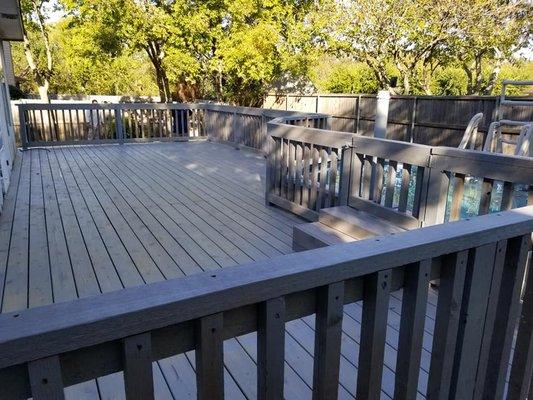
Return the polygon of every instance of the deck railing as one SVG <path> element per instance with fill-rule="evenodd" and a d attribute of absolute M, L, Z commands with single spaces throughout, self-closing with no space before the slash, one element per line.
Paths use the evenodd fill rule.
<path fill-rule="evenodd" d="M 20 139 L 23 147 L 29 147 L 53 145 L 137 142 L 141 141 L 168 140 L 188 140 L 192 138 L 205 138 L 263 151 L 267 142 L 266 125 L 268 121 L 281 116 L 291 117 L 298 116 L 302 118 L 301 114 L 291 112 L 210 104 L 156 103 L 120 103 L 116 104 L 98 103 L 19 103 Z M 308 113 L 303 117 L 313 126 L 319 128 L 328 128 L 329 115 Z"/>
<path fill-rule="evenodd" d="M 284 358 L 285 322 L 316 313 L 313 390 L 315 399 L 336 399 L 339 381 L 343 311 L 345 304 L 362 301 L 362 311 L 357 380 L 357 399 L 380 399 L 390 293 L 403 287 L 400 328 L 395 376 L 395 399 L 414 399 L 417 394 L 429 280 L 440 277 L 440 282 L 427 389 L 427 397 L 433 399 L 501 398 L 524 399 L 528 392 L 533 358 L 532 344 L 533 274 L 528 275 L 521 306 L 521 292 L 533 228 L 533 206 L 424 228 L 389 236 L 287 255 L 264 261 L 128 289 L 83 299 L 0 315 L 0 399 L 62 399 L 64 387 L 123 370 L 127 399 L 153 399 L 152 361 L 195 350 L 197 398 L 211 400 L 224 398 L 224 340 L 257 331 L 257 399 L 282 399 L 284 389 Z M 513 336 L 517 331 L 516 344 L 512 352 Z"/>
<path fill-rule="evenodd" d="M 450 220 L 533 204 L 533 158 L 522 157 L 443 147 L 436 147 L 360 136 L 341 132 L 291 125 L 289 119 L 282 117 L 268 123 L 268 133 L 271 141 L 267 166 L 267 182 L 266 193 L 267 201 L 297 213 L 311 220 L 315 220 L 321 208 L 341 204 L 348 204 L 359 209 L 370 211 L 408 229 Z"/>

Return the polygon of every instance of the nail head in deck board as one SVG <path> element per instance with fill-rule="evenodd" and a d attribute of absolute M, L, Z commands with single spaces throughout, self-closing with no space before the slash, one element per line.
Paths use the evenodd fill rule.
<path fill-rule="evenodd" d="M 344 293 L 344 282 L 337 282 L 332 284 L 317 289 L 315 334 L 314 361 L 313 384 L 313 399 L 317 400 L 337 399 L 339 383 L 339 370 L 341 351 L 342 323 L 343 317 Z"/>
<path fill-rule="evenodd" d="M 197 396 L 198 400 L 211 400 L 224 399 L 224 373 L 223 350 L 223 317 L 222 313 L 217 313 L 201 318 L 196 321 L 196 349 L 195 353 L 197 392 Z"/>
<path fill-rule="evenodd" d="M 282 296 L 263 302 L 259 307 L 259 314 L 257 332 L 257 386 L 257 396 L 258 400 L 274 400 L 283 398 L 284 380 L 285 338 L 285 300 Z"/>
<path fill-rule="evenodd" d="M 405 281 L 402 298 L 401 318 L 396 367 L 395 386 L 394 399 L 412 399 L 416 397 L 418 385 L 420 369 L 420 360 L 423 342 L 429 284 L 432 259 L 428 259 L 412 265 L 405 266 Z"/>
<path fill-rule="evenodd" d="M 151 337 L 150 332 L 128 337 L 123 339 L 124 382 L 125 386 L 126 399 L 131 400 L 147 400 L 154 399 L 154 388 L 152 362 Z"/>
<path fill-rule="evenodd" d="M 58 355 L 32 361 L 28 363 L 28 371 L 31 388 L 31 393 L 34 400 L 59 400 L 64 399 L 64 392 L 61 371 L 61 367 Z"/>
<path fill-rule="evenodd" d="M 364 283 L 363 310 L 361 325 L 361 336 L 359 354 L 356 399 L 372 400 L 380 398 L 386 332 L 387 328 L 387 323 L 389 299 L 389 292 L 391 284 L 391 270 L 382 270 L 366 277 Z"/>

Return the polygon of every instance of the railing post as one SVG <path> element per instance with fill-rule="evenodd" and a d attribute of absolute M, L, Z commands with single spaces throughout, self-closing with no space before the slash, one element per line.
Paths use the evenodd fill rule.
<path fill-rule="evenodd" d="M 342 149 L 340 178 L 339 189 L 339 205 L 347 205 L 349 197 L 350 189 L 350 180 L 352 164 L 353 152 L 353 147 L 344 146 Z"/>
<path fill-rule="evenodd" d="M 19 105 L 19 122 L 20 126 L 19 127 L 21 143 L 24 150 L 27 149 L 28 145 L 27 127 L 26 122 L 26 112 L 24 108 L 25 107 L 21 105 L 20 107 Z"/>
<path fill-rule="evenodd" d="M 116 137 L 119 141 L 120 145 L 124 143 L 124 136 L 122 120 L 122 113 L 119 107 L 119 105 L 118 105 L 114 107 L 115 119 L 115 123 Z"/>
<path fill-rule="evenodd" d="M 387 126 L 388 117 L 388 113 L 390 98 L 390 93 L 387 91 L 379 91 L 377 97 L 376 114 L 375 118 L 374 131 L 374 137 L 379 138 L 386 138 Z"/>

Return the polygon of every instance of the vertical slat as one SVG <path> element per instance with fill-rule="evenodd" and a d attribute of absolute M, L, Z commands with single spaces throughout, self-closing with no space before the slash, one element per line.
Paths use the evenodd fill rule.
<path fill-rule="evenodd" d="M 287 198 L 287 182 L 288 168 L 289 152 L 289 148 L 288 143 L 285 139 L 281 139 L 282 152 L 281 175 L 281 198 Z"/>
<path fill-rule="evenodd" d="M 423 340 L 430 274 L 431 270 L 431 258 L 412 265 L 405 266 L 404 279 L 404 285 L 402 303 L 400 328 L 396 369 L 394 399 L 412 399 L 416 398 L 420 367 L 420 363 Z"/>
<path fill-rule="evenodd" d="M 407 202 L 409 199 L 409 185 L 411 181 L 411 164 L 403 163 L 402 168 L 402 184 L 400 188 L 400 196 L 398 202 L 398 211 L 403 212 L 407 211 Z"/>
<path fill-rule="evenodd" d="M 311 147 L 312 157 L 312 162 L 311 179 L 310 190 L 309 209 L 316 209 L 317 200 L 316 202 L 317 196 L 318 170 L 318 164 L 319 154 L 318 149 L 313 146 Z"/>
<path fill-rule="evenodd" d="M 301 203 L 303 207 L 309 208 L 309 204 L 310 188 L 309 190 L 310 182 L 309 184 L 310 176 L 311 154 L 311 145 L 303 143 L 304 148 L 303 151 L 303 180 L 302 197 L 302 201 Z"/>
<path fill-rule="evenodd" d="M 154 391 L 152 361 L 151 336 L 150 332 L 128 337 L 123 339 L 124 382 L 125 386 L 126 399 L 131 400 L 137 399 L 142 400 L 146 399 L 149 400 L 154 398 Z"/>
<path fill-rule="evenodd" d="M 362 161 L 363 166 L 362 177 L 361 197 L 364 199 L 369 199 L 371 192 L 371 182 L 373 173 L 372 162 L 372 156 L 365 156 Z"/>
<path fill-rule="evenodd" d="M 64 393 L 59 356 L 53 356 L 36 360 L 28 363 L 28 372 L 32 396 L 34 400 L 60 400 L 65 398 Z"/>
<path fill-rule="evenodd" d="M 482 341 L 482 334 L 484 327 L 496 253 L 497 243 L 490 243 L 471 250 L 469 255 L 460 318 L 452 377 L 450 388 L 450 394 L 453 398 L 464 399 L 471 399 L 474 392 L 477 366 L 479 359 Z"/>
<path fill-rule="evenodd" d="M 320 175 L 319 179 L 320 181 L 319 191 L 315 209 L 318 211 L 323 207 L 327 181 L 328 156 L 326 149 L 321 149 L 320 154 Z"/>
<path fill-rule="evenodd" d="M 257 358 L 258 373 L 257 378 L 257 396 L 258 400 L 274 400 L 283 398 L 284 380 L 284 360 L 285 338 L 285 302 L 283 296 L 265 301 L 259 307 L 259 312 L 257 338 L 257 349 L 258 353 Z"/>
<path fill-rule="evenodd" d="M 390 269 L 372 274 L 364 279 L 363 306 L 361 328 L 361 336 L 358 367 L 357 388 L 356 399 L 380 399 L 383 364 L 387 323 L 391 274 Z"/>
<path fill-rule="evenodd" d="M 451 204 L 450 209 L 450 218 L 449 216 L 450 221 L 460 220 L 461 216 L 461 208 L 463 201 L 464 196 L 465 176 L 464 174 L 456 174 L 453 178 L 453 187 Z"/>
<path fill-rule="evenodd" d="M 295 182 L 295 145 L 291 140 L 288 144 L 288 175 L 289 173 L 288 182 L 288 192 L 287 194 L 288 200 L 292 202 L 294 200 Z"/>
<path fill-rule="evenodd" d="M 330 207 L 336 205 L 337 205 L 335 200 L 336 196 L 337 175 L 338 161 L 337 153 L 336 149 L 332 149 L 330 155 L 329 181 L 329 187 L 327 199 L 326 207 Z"/>
<path fill-rule="evenodd" d="M 342 326 L 344 297 L 344 282 L 337 282 L 317 289 L 317 301 L 315 331 L 315 345 L 314 362 L 313 385 L 313 400 L 325 399 L 324 400 L 337 398 L 339 382 L 339 371 L 341 351 Z"/>
<path fill-rule="evenodd" d="M 421 202 L 420 208 L 424 208 L 424 210 L 420 209 L 420 216 L 423 216 L 425 226 L 441 223 L 444 221 L 449 184 L 449 177 L 447 173 L 431 167 L 428 172 L 427 187 L 427 196 Z"/>
<path fill-rule="evenodd" d="M 507 396 L 507 400 L 523 400 L 527 398 L 531 390 L 530 385 L 533 369 L 533 278 L 532 263 L 530 259 L 524 292 L 522 309 L 518 324 L 518 330 L 509 380 L 509 386 Z"/>
<path fill-rule="evenodd" d="M 196 366 L 197 396 L 198 400 L 215 400 L 224 398 L 224 377 L 223 354 L 223 339 L 222 335 L 223 325 L 223 317 L 222 313 L 215 314 L 200 318 L 196 323 L 196 347 L 195 356 Z"/>
<path fill-rule="evenodd" d="M 338 205 L 347 205 L 348 201 L 351 184 L 350 178 L 352 165 L 352 158 L 354 155 L 353 149 L 349 147 L 345 147 L 340 150 L 341 152 L 340 180 L 339 187 L 339 192 Z"/>
<path fill-rule="evenodd" d="M 295 162 L 295 169 L 294 202 L 299 205 L 301 204 L 302 194 L 302 143 L 296 143 Z"/>
<path fill-rule="evenodd" d="M 392 209 L 393 203 L 396 183 L 397 165 L 397 161 L 390 160 L 388 166 L 388 171 L 386 183 L 385 201 L 384 206 Z"/>
<path fill-rule="evenodd" d="M 503 191 L 501 205 L 500 210 L 503 211 L 508 210 L 513 208 L 513 184 L 514 183 L 505 181 L 503 185 Z"/>
<path fill-rule="evenodd" d="M 501 282 L 501 286 L 496 314 L 498 321 L 494 326 L 491 342 L 490 351 L 486 373 L 484 392 L 484 398 L 503 398 L 505 383 L 509 365 L 508 361 L 510 357 L 511 349 L 515 327 L 520 308 L 520 295 L 527 262 L 528 251 L 531 247 L 531 238 L 529 234 L 508 241 Z"/>
<path fill-rule="evenodd" d="M 363 170 L 364 161 L 363 160 L 363 156 L 357 153 L 353 150 L 352 152 L 353 156 L 351 166 L 351 175 L 349 197 L 359 197 L 362 195 L 361 186 Z"/>
<path fill-rule="evenodd" d="M 480 202 L 478 210 L 478 215 L 484 215 L 489 213 L 492 196 L 493 186 L 494 182 L 492 179 L 484 178 L 482 182 L 481 189 L 481 193 Z"/>
<path fill-rule="evenodd" d="M 481 335 L 482 337 L 476 376 L 473 399 L 482 399 L 487 370 L 489 361 L 490 353 L 492 346 L 500 346 L 492 340 L 495 329 L 495 325 L 501 325 L 502 322 L 497 313 L 498 305 L 498 300 L 500 296 L 501 284 L 507 256 L 507 240 L 502 240 L 497 243 L 489 295 L 486 310 L 484 325 Z"/>
<path fill-rule="evenodd" d="M 414 166 L 416 169 L 416 178 L 414 192 L 412 210 L 412 214 L 415 218 L 419 218 L 421 206 L 426 195 L 427 195 L 428 173 L 425 167 L 419 166 Z"/>
<path fill-rule="evenodd" d="M 463 294 L 468 255 L 467 250 L 442 257 L 438 300 L 437 307 L 428 384 L 427 398 L 434 400 L 448 400 L 454 357 L 454 352 L 459 324 L 461 299 Z"/>
<path fill-rule="evenodd" d="M 281 195 L 281 185 L 282 167 L 281 162 L 282 164 L 282 139 L 275 138 L 275 174 L 274 193 L 277 195 Z"/>
<path fill-rule="evenodd" d="M 372 197 L 373 201 L 379 204 L 381 203 L 382 191 L 383 187 L 384 167 L 384 159 L 378 157 L 375 166 L 375 174 L 373 188 L 373 192 Z"/>

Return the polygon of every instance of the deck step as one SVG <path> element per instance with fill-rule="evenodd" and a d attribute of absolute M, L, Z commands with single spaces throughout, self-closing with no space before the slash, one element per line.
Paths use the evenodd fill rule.
<path fill-rule="evenodd" d="M 320 223 L 347 235 L 361 239 L 376 236 L 381 236 L 404 231 L 405 230 L 383 219 L 376 217 L 371 214 L 356 209 L 348 206 L 338 206 L 320 210 L 319 219 Z"/>
<path fill-rule="evenodd" d="M 352 237 L 319 222 L 312 223 L 309 223 L 293 226 L 293 250 L 298 251 L 303 251 L 331 245 L 350 242 L 357 240 L 359 238 Z"/>

